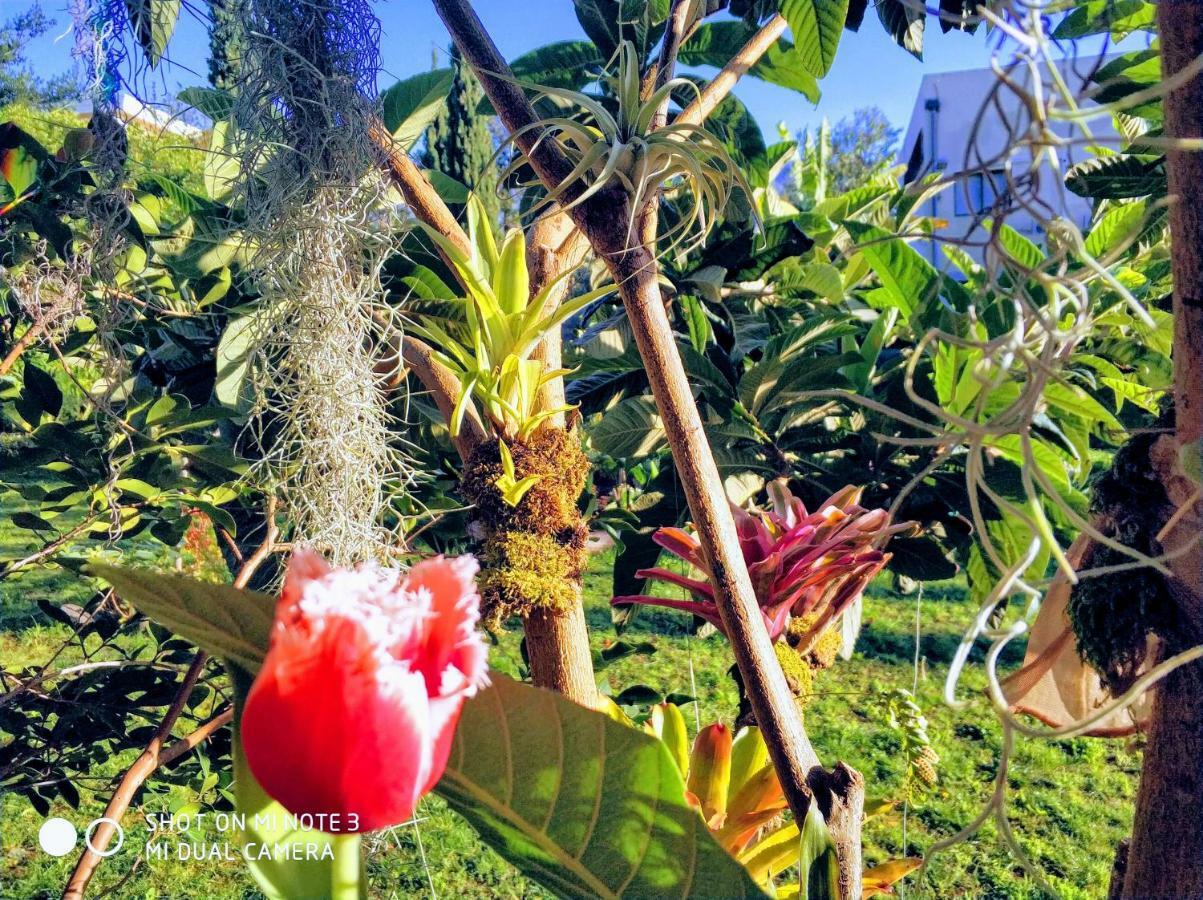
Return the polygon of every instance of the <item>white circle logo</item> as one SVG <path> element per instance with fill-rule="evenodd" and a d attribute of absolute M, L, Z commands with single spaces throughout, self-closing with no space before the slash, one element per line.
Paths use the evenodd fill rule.
<path fill-rule="evenodd" d="M 85 832 L 85 843 L 90 851 L 102 858 L 110 857 L 119 851 L 124 842 L 124 831 L 115 819 L 108 817 L 101 817 L 91 822 Z M 107 823 L 111 825 L 117 836 L 117 844 L 103 851 L 92 846 L 91 839 L 96 829 L 102 823 Z"/>
<path fill-rule="evenodd" d="M 55 817 L 46 820 L 39 829 L 38 837 L 39 845 L 47 854 L 57 857 L 64 856 L 73 850 L 77 841 L 77 833 L 73 824 L 67 820 L 59 817 Z"/>

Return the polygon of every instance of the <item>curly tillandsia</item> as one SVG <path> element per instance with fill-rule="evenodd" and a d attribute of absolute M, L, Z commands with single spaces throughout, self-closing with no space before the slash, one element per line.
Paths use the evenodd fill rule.
<path fill-rule="evenodd" d="M 250 436 L 263 453 L 257 475 L 278 487 L 297 538 L 325 550 L 336 565 L 389 558 L 399 545 L 398 517 L 388 514 L 395 498 L 406 490 L 412 475 L 403 441 L 396 436 L 394 411 L 378 370 L 381 323 L 390 313 L 381 300 L 380 267 L 393 249 L 397 231 L 379 154 L 367 136 L 373 119 L 379 24 L 366 0 L 245 0 L 238 9 L 248 24 L 240 78 L 229 118 L 215 127 L 212 169 L 228 203 L 246 212 L 237 238 L 261 299 L 223 338 L 231 356 L 245 359 Z"/>
<path fill-rule="evenodd" d="M 869 510 L 859 505 L 862 489 L 850 486 L 829 497 L 812 514 L 781 479 L 770 486 L 771 509 L 749 512 L 732 504 L 742 552 L 747 563 L 767 630 L 775 641 L 787 635 L 789 644 L 803 656 L 816 649 L 824 634 L 858 598 L 891 557 L 882 549 L 893 535 L 914 532 L 918 526 L 909 522 L 893 524 L 885 509 Z M 690 612 L 722 629 L 710 583 L 658 567 L 639 570 L 635 576 L 683 587 L 693 599 L 679 600 L 643 595 L 614 597 L 612 606 L 646 604 Z M 699 542 L 682 528 L 660 528 L 654 538 L 661 547 L 705 573 L 706 567 Z"/>
<path fill-rule="evenodd" d="M 927 720 L 910 690 L 898 688 L 891 691 L 886 695 L 887 724 L 899 735 L 901 751 L 907 767 L 903 791 L 908 799 L 913 799 L 917 793 L 933 788 L 939 782 L 936 766 L 940 758 L 932 746 L 927 731 Z"/>
<path fill-rule="evenodd" d="M 572 407 L 542 408 L 539 397 L 545 384 L 566 374 L 566 369 L 548 369 L 542 361 L 532 358 L 542 336 L 591 303 L 614 290 L 605 286 L 565 301 L 548 313 L 549 300 L 574 272 L 566 270 L 531 297 L 524 236 L 519 229 L 509 229 L 498 248 L 479 199 L 474 196 L 469 199 L 469 236 L 472 250 L 469 255 L 431 228 L 426 230 L 467 288 L 469 295 L 461 300 L 455 317 L 417 316 L 411 330 L 430 341 L 437 349 L 436 357 L 459 379 L 459 394 L 449 425 L 452 435 L 458 434 L 469 409 L 476 408 L 495 433 L 508 441 L 527 440 L 542 424 Z"/>
<path fill-rule="evenodd" d="M 658 123 L 657 117 L 674 93 L 698 93 L 698 87 L 688 78 L 671 78 L 644 99 L 638 55 L 632 42 L 622 41 L 616 52 L 617 72 L 602 79 L 611 97 L 603 98 L 578 91 L 542 85 L 526 85 L 534 92 L 533 103 L 545 99 L 578 108 L 580 116 L 550 116 L 508 136 L 506 147 L 530 131 L 538 132 L 541 140 L 555 140 L 573 165 L 572 173 L 542 199 L 540 206 L 561 201 L 569 187 L 580 184 L 584 188 L 563 207 L 569 210 L 617 182 L 630 197 L 633 212 L 661 193 L 680 195 L 685 205 L 680 219 L 661 236 L 672 248 L 684 243 L 692 230 L 697 233 L 684 249 L 702 244 L 723 214 L 736 189 L 752 200 L 752 188 L 724 145 L 701 125 L 681 122 Z M 628 243 L 635 227 L 634 216 L 628 228 Z M 513 171 L 525 158 L 520 156 L 509 168 Z"/>

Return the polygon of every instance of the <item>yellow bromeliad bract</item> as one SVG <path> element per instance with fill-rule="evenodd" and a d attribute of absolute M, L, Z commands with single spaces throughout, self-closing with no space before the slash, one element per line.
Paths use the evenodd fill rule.
<path fill-rule="evenodd" d="M 538 408 L 540 389 L 551 380 L 567 373 L 564 369 L 551 370 L 531 356 L 542 336 L 584 307 L 614 290 L 608 286 L 574 297 L 547 311 L 548 299 L 571 271 L 564 273 L 531 297 L 524 237 L 519 229 L 509 230 L 498 248 L 476 197 L 470 199 L 469 233 L 473 250 L 468 254 L 434 230 L 426 229 L 466 287 L 462 318 L 448 319 L 422 317 L 411 330 L 435 344 L 437 359 L 456 375 L 460 389 L 449 428 L 457 435 L 469 408 L 475 404 L 483 419 L 504 440 L 525 440 L 547 419 L 572 407 Z"/>

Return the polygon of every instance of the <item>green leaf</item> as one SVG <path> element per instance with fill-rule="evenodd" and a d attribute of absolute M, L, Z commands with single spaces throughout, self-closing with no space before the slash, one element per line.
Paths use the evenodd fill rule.
<path fill-rule="evenodd" d="M 724 67 L 755 33 L 756 29 L 741 22 L 716 22 L 701 24 L 680 49 L 678 58 L 681 65 Z M 803 49 L 782 38 L 773 44 L 747 74 L 768 83 L 799 92 L 814 104 L 821 98 L 818 82 L 805 64 Z"/>
<path fill-rule="evenodd" d="M 151 68 L 156 68 L 175 29 L 180 9 L 180 0 L 125 0 L 132 29 L 148 59 Z"/>
<path fill-rule="evenodd" d="M 268 638 L 274 615 L 275 599 L 269 596 L 224 585 L 204 582 L 178 575 L 169 575 L 89 561 L 85 568 L 86 573 L 102 579 L 111 585 L 121 598 L 155 621 L 210 653 L 243 668 L 252 674 L 258 672 L 267 649 Z"/>
<path fill-rule="evenodd" d="M 184 89 L 177 94 L 178 100 L 194 108 L 215 122 L 223 121 L 229 118 L 235 100 L 228 90 L 199 86 L 192 86 Z"/>
<path fill-rule="evenodd" d="M 493 673 L 493 685 L 465 704 L 445 773 L 435 790 L 475 827 L 485 841 L 528 876 L 561 897 L 584 898 L 716 896 L 730 898 L 763 896 L 744 869 L 715 842 L 697 812 L 686 802 L 681 774 L 662 742 L 550 692 Z"/>
<path fill-rule="evenodd" d="M 216 351 L 216 376 L 214 384 L 214 395 L 218 402 L 241 412 L 247 412 L 253 400 L 248 381 L 248 372 L 255 348 L 267 323 L 265 310 L 257 310 L 246 315 L 233 319 L 224 330 Z"/>
<path fill-rule="evenodd" d="M 510 67 L 514 75 L 519 81 L 546 86 L 574 90 L 578 90 L 594 79 L 605 61 L 594 44 L 590 41 L 566 40 L 542 46 L 513 60 Z"/>
<path fill-rule="evenodd" d="M 847 15 L 849 0 L 781 0 L 780 13 L 785 17 L 793 34 L 803 64 L 808 72 L 816 77 L 823 77 L 831 68 L 843 31 Z"/>
<path fill-rule="evenodd" d="M 843 223 L 856 242 L 858 251 L 866 258 L 885 290 L 890 306 L 897 309 L 908 318 L 921 306 L 939 295 L 941 284 L 939 273 L 921 254 L 903 240 L 876 226 L 849 220 Z"/>
<path fill-rule="evenodd" d="M 651 398 L 640 396 L 626 399 L 606 412 L 590 433 L 593 446 L 598 452 L 620 459 L 634 460 L 649 455 L 660 447 L 665 439 L 663 424 Z"/>
<path fill-rule="evenodd" d="M 1156 6 L 1145 0 L 1088 0 L 1077 5 L 1053 30 L 1052 37 L 1056 40 L 1072 40 L 1094 34 L 1109 33 L 1120 40 L 1133 30 L 1154 28 L 1156 21 Z"/>
<path fill-rule="evenodd" d="M 28 362 L 24 367 L 23 378 L 24 394 L 44 412 L 56 418 L 62 409 L 63 395 L 53 377 L 37 366 Z M 33 425 L 39 424 L 34 421 Z"/>
<path fill-rule="evenodd" d="M 446 100 L 451 88 L 453 75 L 451 68 L 443 68 L 411 76 L 398 82 L 385 91 L 381 97 L 381 120 L 401 149 L 407 153 L 415 145 L 427 127 L 438 114 Z"/>
<path fill-rule="evenodd" d="M 1146 220 L 1146 203 L 1138 201 L 1112 207 L 1105 212 L 1086 237 L 1084 243 L 1086 252 L 1095 258 L 1102 257 L 1120 249 L 1126 243 L 1133 240 L 1139 235 Z"/>
<path fill-rule="evenodd" d="M 800 900 L 839 900 L 838 864 L 835 846 L 817 802 L 811 801 L 801 831 L 799 857 L 799 868 Z"/>
<path fill-rule="evenodd" d="M 1076 195 L 1093 199 L 1134 199 L 1152 195 L 1164 196 L 1168 189 L 1164 158 L 1149 159 L 1127 154 L 1096 157 L 1085 161 L 1071 168 L 1066 177 L 1066 187 Z"/>
<path fill-rule="evenodd" d="M 917 4 L 910 0 L 877 0 L 876 8 L 881 22 L 894 41 L 921 61 L 923 54 L 926 10 L 924 4 Z"/>

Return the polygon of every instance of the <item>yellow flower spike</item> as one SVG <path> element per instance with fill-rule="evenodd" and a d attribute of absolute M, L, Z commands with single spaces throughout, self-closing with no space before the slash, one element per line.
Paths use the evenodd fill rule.
<path fill-rule="evenodd" d="M 796 823 L 791 822 L 770 834 L 745 851 L 738 854 L 737 859 L 746 868 L 753 879 L 763 885 L 782 871 L 797 862 L 799 833 Z"/>
<path fill-rule="evenodd" d="M 711 829 L 721 828 L 725 819 L 731 768 L 732 744 L 731 731 L 724 724 L 716 723 L 701 730 L 696 737 L 691 754 L 687 785 L 689 790 L 698 800 L 704 820 Z"/>
<path fill-rule="evenodd" d="M 740 728 L 733 741 L 731 772 L 729 791 L 733 795 L 737 794 L 749 779 L 769 763 L 767 746 L 759 729 L 754 726 Z"/>
<path fill-rule="evenodd" d="M 666 746 L 683 779 L 688 778 L 690 763 L 690 749 L 686 724 L 680 709 L 674 704 L 665 702 L 652 707 L 650 717 L 645 724 L 645 728 L 661 740 Z"/>
<path fill-rule="evenodd" d="M 908 874 L 919 868 L 922 864 L 922 859 L 913 857 L 893 859 L 865 870 L 862 879 L 862 899 L 884 894 L 893 894 L 892 886 Z"/>

